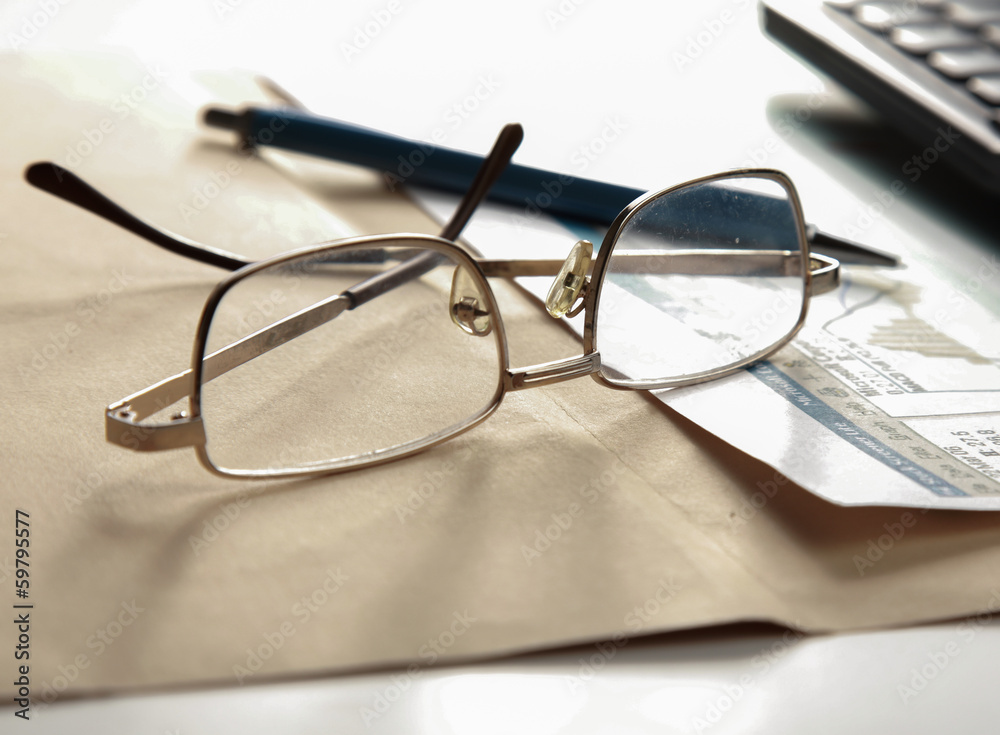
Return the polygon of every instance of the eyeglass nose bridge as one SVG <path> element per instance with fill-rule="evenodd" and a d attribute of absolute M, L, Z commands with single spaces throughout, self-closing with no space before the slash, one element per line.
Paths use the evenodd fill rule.
<path fill-rule="evenodd" d="M 601 369 L 601 358 L 599 353 L 593 351 L 581 356 L 563 359 L 517 369 L 508 369 L 504 376 L 504 388 L 508 391 L 514 391 L 561 382 L 596 373 Z"/>
<path fill-rule="evenodd" d="M 545 300 L 546 310 L 553 318 L 571 317 L 576 316 L 583 308 L 589 283 L 587 275 L 590 265 L 594 247 L 590 241 L 580 240 L 574 245 L 555 278 Z"/>
<path fill-rule="evenodd" d="M 493 331 L 493 320 L 485 299 L 476 280 L 464 265 L 456 268 L 452 281 L 449 313 L 454 324 L 470 335 L 480 337 L 485 337 Z"/>

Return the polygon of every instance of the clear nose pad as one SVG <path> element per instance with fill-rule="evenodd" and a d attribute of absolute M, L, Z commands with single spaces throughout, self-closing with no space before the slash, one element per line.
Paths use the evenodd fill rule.
<path fill-rule="evenodd" d="M 574 310 L 574 303 L 585 295 L 588 282 L 587 275 L 593 251 L 592 242 L 585 240 L 580 240 L 574 245 L 549 290 L 545 303 L 548 313 L 555 318 L 560 318 L 566 315 L 575 316 L 583 306 L 582 299 Z"/>
<path fill-rule="evenodd" d="M 490 313 L 487 306 L 488 302 L 481 292 L 481 287 L 476 279 L 472 275 L 467 268 L 460 266 L 455 271 L 453 278 L 450 299 L 450 312 L 452 321 L 470 335 L 479 336 L 487 336 L 492 330 L 492 322 Z"/>

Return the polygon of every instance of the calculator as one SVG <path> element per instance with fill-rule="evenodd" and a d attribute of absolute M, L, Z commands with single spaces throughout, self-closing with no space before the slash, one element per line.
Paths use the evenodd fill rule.
<path fill-rule="evenodd" d="M 925 158 L 951 167 L 993 195 L 1000 195 L 1000 0 L 906 0 L 865 2 L 860 0 L 762 0 L 760 8 L 762 29 L 775 41 L 861 98 L 922 150 L 936 153 Z"/>

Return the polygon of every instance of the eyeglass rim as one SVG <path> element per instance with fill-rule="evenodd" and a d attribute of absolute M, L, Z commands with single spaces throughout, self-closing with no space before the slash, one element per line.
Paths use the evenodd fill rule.
<path fill-rule="evenodd" d="M 604 238 L 595 260 L 584 302 L 583 358 L 594 358 L 595 369 L 588 374 L 602 386 L 618 390 L 645 390 L 693 385 L 733 374 L 772 354 L 793 339 L 805 322 L 811 293 L 810 255 L 801 203 L 791 179 L 781 171 L 770 169 L 737 169 L 701 177 L 648 193 L 630 203 L 615 219 Z M 751 178 L 775 181 L 787 192 L 793 211 L 799 244 L 804 289 L 802 305 L 795 325 L 785 337 L 747 358 L 722 368 L 660 381 L 617 381 L 605 375 L 596 344 L 598 307 L 611 252 L 624 228 L 636 213 L 651 202 L 669 194 L 700 184 L 739 178 Z M 361 459 L 349 457 L 320 462 L 314 466 L 251 470 L 237 470 L 217 466 L 210 457 L 206 443 L 195 446 L 200 462 L 211 472 L 226 477 L 249 478 L 280 478 L 331 474 L 374 466 L 416 454 L 443 443 L 480 424 L 496 411 L 509 389 L 510 359 L 506 333 L 493 290 L 477 260 L 479 256 L 461 243 L 413 232 L 359 237 L 311 246 L 280 254 L 235 271 L 219 282 L 208 297 L 200 319 L 192 357 L 193 389 L 188 399 L 192 418 L 201 416 L 202 360 L 212 316 L 227 291 L 239 282 L 261 270 L 292 261 L 348 248 L 367 247 L 389 243 L 422 247 L 452 256 L 465 265 L 486 298 L 494 320 L 498 352 L 498 378 L 492 401 L 464 422 L 407 444 L 378 451 Z"/>
<path fill-rule="evenodd" d="M 803 299 L 797 320 L 791 331 L 780 340 L 744 359 L 721 368 L 663 380 L 635 381 L 617 381 L 605 375 L 603 361 L 591 377 L 604 387 L 620 390 L 652 390 L 681 387 L 703 383 L 736 373 L 776 352 L 791 341 L 804 325 L 807 316 L 812 288 L 812 275 L 810 267 L 810 254 L 802 205 L 795 187 L 789 176 L 780 170 L 764 168 L 744 168 L 707 175 L 648 193 L 636 199 L 621 211 L 608 230 L 597 253 L 588 289 L 584 296 L 584 319 L 583 338 L 585 354 L 597 353 L 597 314 L 606 273 L 613 249 L 624 228 L 636 213 L 652 202 L 677 191 L 701 184 L 737 178 L 754 178 L 773 181 L 782 186 L 787 193 L 793 210 L 803 273 Z"/>
<path fill-rule="evenodd" d="M 767 356 L 791 340 L 803 323 L 814 283 L 823 283 L 825 291 L 836 285 L 839 265 L 835 259 L 810 255 L 800 200 L 790 178 L 774 169 L 740 169 L 691 180 L 639 197 L 619 214 L 606 236 L 587 283 L 597 282 L 584 292 L 584 355 L 511 371 L 505 330 L 494 293 L 486 276 L 505 276 L 504 260 L 484 259 L 466 244 L 422 234 L 397 233 L 358 237 L 308 246 L 244 266 L 219 282 L 208 299 L 215 297 L 212 313 L 223 293 L 235 283 L 267 267 L 285 261 L 354 246 L 407 242 L 446 254 L 460 261 L 473 276 L 494 315 L 500 379 L 492 401 L 478 414 L 442 432 L 405 445 L 405 449 L 380 453 L 351 463 L 349 458 L 336 459 L 310 467 L 297 466 L 272 470 L 241 471 L 217 468 L 207 455 L 200 405 L 202 355 L 207 341 L 206 317 L 210 304 L 206 301 L 192 358 L 192 368 L 116 402 L 106 409 L 106 432 L 110 440 L 113 432 L 125 429 L 117 443 L 144 451 L 192 446 L 205 469 L 219 476 L 257 479 L 303 477 L 337 473 L 376 465 L 416 454 L 444 442 L 478 425 L 496 411 L 507 392 L 590 374 L 600 385 L 621 391 L 686 385 L 722 377 Z M 699 376 L 653 384 L 620 385 L 600 374 L 601 360 L 595 346 L 596 308 L 613 244 L 632 215 L 646 203 L 674 191 L 705 182 L 743 177 L 775 180 L 785 189 L 794 208 L 803 262 L 805 297 L 796 327 L 782 341 L 736 365 Z M 144 417 L 151 416 L 151 404 L 175 390 L 188 397 L 189 415 L 176 414 L 168 424 L 141 426 L 132 415 L 132 401 L 142 401 Z M 125 442 L 136 431 L 143 434 L 139 442 Z M 813 260 L 819 269 L 815 275 L 809 265 Z M 198 392 L 197 405 L 193 405 L 195 386 Z M 548 266 L 558 270 L 557 260 Z"/>
<path fill-rule="evenodd" d="M 510 356 L 505 329 L 495 295 L 474 254 L 462 243 L 418 233 L 394 233 L 363 236 L 314 245 L 279 254 L 232 272 L 216 284 L 206 301 L 199 319 L 191 359 L 192 387 L 188 397 L 188 410 L 191 420 L 204 422 L 201 403 L 205 356 L 212 319 L 227 292 L 239 283 L 261 271 L 299 260 L 348 249 L 394 246 L 423 248 L 445 254 L 467 268 L 487 302 L 497 349 L 497 365 L 496 386 L 491 399 L 484 407 L 464 421 L 417 440 L 366 454 L 321 461 L 305 466 L 242 470 L 220 466 L 210 456 L 206 431 L 205 441 L 194 446 L 200 463 L 212 474 L 229 478 L 255 479 L 302 477 L 339 473 L 379 465 L 419 453 L 450 440 L 483 422 L 498 409 L 507 390 Z"/>

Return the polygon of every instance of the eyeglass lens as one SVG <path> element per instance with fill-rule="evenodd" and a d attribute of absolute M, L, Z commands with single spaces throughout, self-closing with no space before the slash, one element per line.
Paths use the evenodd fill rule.
<path fill-rule="evenodd" d="M 693 183 L 653 198 L 632 213 L 615 239 L 600 292 L 595 320 L 595 342 L 602 359 L 602 375 L 614 384 L 641 387 L 646 383 L 706 376 L 762 355 L 794 331 L 804 313 L 806 265 L 797 214 L 791 194 L 780 181 L 757 177 L 729 177 Z"/>
<path fill-rule="evenodd" d="M 224 294 L 211 321 L 206 345 L 201 400 L 209 460 L 220 469 L 238 471 L 342 466 L 373 459 L 373 453 L 397 453 L 468 424 L 496 403 L 500 384 L 499 335 L 471 333 L 457 327 L 450 312 L 449 291 L 457 271 L 469 270 L 453 256 L 401 244 L 388 246 L 381 242 L 377 247 L 356 247 L 298 259 L 261 270 L 239 281 Z M 396 269 L 430 251 L 430 266 L 350 311 L 339 294 L 374 276 Z M 461 278 L 467 289 L 476 289 L 475 278 Z"/>

